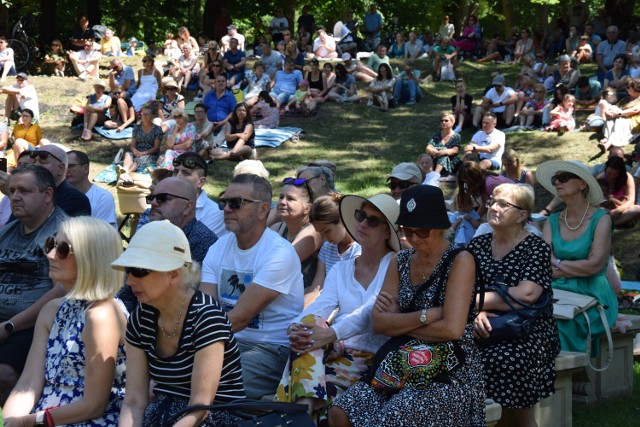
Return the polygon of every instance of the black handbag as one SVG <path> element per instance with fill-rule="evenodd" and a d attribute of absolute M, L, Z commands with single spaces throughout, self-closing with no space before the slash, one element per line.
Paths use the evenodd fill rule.
<path fill-rule="evenodd" d="M 176 422 L 186 414 L 193 411 L 206 410 L 211 411 L 222 410 L 227 411 L 240 419 L 232 424 L 227 424 L 219 427 L 251 427 L 255 426 L 268 427 L 292 426 L 299 427 L 315 427 L 315 424 L 308 412 L 308 406 L 299 404 L 282 402 L 270 402 L 246 399 L 244 400 L 237 400 L 230 403 L 223 404 L 197 405 L 190 406 L 172 416 L 168 425 L 172 426 Z"/>
<path fill-rule="evenodd" d="M 519 340 L 525 338 L 531 334 L 538 318 L 544 315 L 551 315 L 553 308 L 549 292 L 544 291 L 541 295 L 536 303 L 531 305 L 521 301 L 508 292 L 509 286 L 499 280 L 496 280 L 492 286 L 487 288 L 496 292 L 510 308 L 512 310 L 506 312 L 500 311 L 493 311 L 499 316 L 488 318 L 492 329 L 488 338 L 475 338 L 476 344 L 481 347 L 486 347 L 506 341 Z"/>

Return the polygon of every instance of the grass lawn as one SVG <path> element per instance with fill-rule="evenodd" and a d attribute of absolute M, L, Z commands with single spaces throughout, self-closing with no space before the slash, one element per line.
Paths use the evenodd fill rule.
<path fill-rule="evenodd" d="M 415 161 L 424 148 L 432 133 L 439 129 L 439 113 L 450 109 L 449 99 L 454 93 L 452 82 L 423 84 L 424 98 L 414 107 L 401 106 L 384 113 L 359 105 L 333 103 L 322 105 L 318 114 L 310 118 L 282 119 L 281 126 L 297 126 L 305 129 L 305 137 L 298 143 L 287 142 L 277 149 L 258 149 L 259 156 L 271 174 L 271 181 L 277 194 L 282 178 L 295 174 L 296 167 L 315 159 L 328 159 L 336 163 L 338 168 L 337 187 L 342 192 L 367 196 L 388 191 L 385 180 L 393 165 L 403 161 Z M 85 150 L 92 159 L 92 176 L 109 164 L 120 147 L 128 146 L 129 141 L 111 141 L 95 136 L 93 141 L 84 142 L 79 139 L 81 131 L 70 131 L 69 126 L 72 117 L 68 110 L 76 98 L 83 97 L 92 92 L 91 82 L 81 82 L 73 78 L 58 78 L 35 76 L 30 80 L 38 90 L 41 109 L 41 123 L 46 137 L 75 149 Z M 604 158 L 592 159 L 599 151 L 596 145 L 597 136 L 586 133 L 571 132 L 559 138 L 556 134 L 540 132 L 523 132 L 507 134 L 507 146 L 518 151 L 526 166 L 535 170 L 537 164 L 552 159 L 575 159 L 591 165 L 602 162 Z M 640 417 L 640 362 L 634 365 L 635 375 L 635 388 L 632 396 L 613 399 L 591 407 L 574 407 L 574 426 L 624 426 L 635 425 Z M 466 62 L 459 67 L 473 98 L 479 101 L 484 87 L 490 84 L 490 72 L 497 69 L 506 74 L 508 83 L 512 83 L 519 67 L 507 65 L 478 65 Z M 622 262 L 624 280 L 635 280 L 634 271 L 640 250 L 638 226 L 634 229 L 615 232 L 613 240 L 615 255 Z M 206 189 L 209 195 L 216 195 L 224 189 L 234 165 L 227 162 L 211 164 Z M 551 196 L 540 185 L 536 185 L 536 208 L 541 209 Z M 140 58 L 125 58 L 124 62 L 139 69 Z M 470 130 L 465 130 L 461 136 L 466 144 L 474 133 Z M 418 61 L 417 67 L 424 71 L 428 66 L 426 61 Z M 595 67 L 591 66 L 582 71 L 589 75 L 595 73 Z M 105 75 L 108 61 L 103 60 L 101 72 Z M 449 184 L 444 189 L 447 194 L 451 194 L 453 186 Z M 359 84 L 360 94 L 365 96 L 364 85 Z"/>

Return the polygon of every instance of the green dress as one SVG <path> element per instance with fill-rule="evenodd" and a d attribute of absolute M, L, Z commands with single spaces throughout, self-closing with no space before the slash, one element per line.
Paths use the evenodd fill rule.
<path fill-rule="evenodd" d="M 588 277 L 559 278 L 552 281 L 553 288 L 591 296 L 597 299 L 602 305 L 606 307 L 605 312 L 608 323 L 607 327 L 613 327 L 616 321 L 618 313 L 618 304 L 616 296 L 605 275 L 606 264 L 602 271 Z M 607 214 L 603 209 L 596 209 L 586 231 L 576 239 L 569 241 L 565 240 L 561 237 L 558 225 L 559 213 L 551 215 L 549 219 L 552 232 L 552 245 L 555 256 L 562 260 L 579 260 L 586 259 L 589 255 L 597 225 L 601 217 Z M 571 320 L 557 320 L 562 350 L 568 351 L 585 352 L 588 328 L 585 317 L 581 315 Z M 592 357 L 598 357 L 600 348 L 599 341 L 605 330 L 596 307 L 587 312 L 591 323 L 592 341 Z"/>

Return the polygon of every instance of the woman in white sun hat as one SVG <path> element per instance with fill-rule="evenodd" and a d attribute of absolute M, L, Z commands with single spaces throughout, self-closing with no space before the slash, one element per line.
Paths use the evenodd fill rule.
<path fill-rule="evenodd" d="M 587 167 L 578 161 L 568 161 L 554 160 L 539 165 L 536 174 L 538 182 L 554 195 L 562 199 L 566 206 L 564 210 L 550 215 L 543 231 L 543 237 L 552 247 L 551 262 L 552 266 L 553 288 L 591 296 L 597 299 L 606 308 L 605 312 L 608 324 L 604 326 L 599 319 L 599 314 L 595 307 L 587 311 L 590 318 L 592 338 L 592 357 L 599 356 L 600 336 L 607 328 L 613 327 L 617 318 L 618 310 L 617 298 L 605 275 L 607 263 L 611 249 L 612 223 L 611 219 L 605 210 L 598 207 L 603 200 L 603 194 L 600 186 Z M 587 348 L 587 334 L 589 329 L 586 320 L 583 316 L 577 316 L 572 320 L 557 320 L 562 350 L 585 352 Z"/>

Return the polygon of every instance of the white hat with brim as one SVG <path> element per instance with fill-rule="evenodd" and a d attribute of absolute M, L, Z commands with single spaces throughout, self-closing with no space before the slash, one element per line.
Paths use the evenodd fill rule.
<path fill-rule="evenodd" d="M 589 190 L 586 199 L 592 205 L 598 205 L 602 202 L 604 197 L 600 186 L 595 178 L 586 166 L 579 161 L 571 160 L 567 161 L 563 160 L 553 160 L 542 163 L 538 167 L 536 173 L 536 178 L 542 186 L 555 196 L 557 196 L 556 188 L 552 185 L 551 178 L 559 172 L 568 172 L 574 174 L 587 183 Z"/>
<path fill-rule="evenodd" d="M 174 271 L 192 262 L 189 243 L 183 231 L 165 219 L 161 221 L 153 221 L 141 227 L 132 238 L 126 250 L 111 264 L 112 268 L 121 270 L 127 267 L 139 268 L 162 272 Z"/>
<path fill-rule="evenodd" d="M 355 209 L 361 209 L 364 202 L 369 202 L 385 216 L 390 232 L 390 237 L 387 242 L 389 247 L 396 252 L 400 250 L 400 241 L 397 232 L 397 228 L 396 223 L 400 210 L 398 203 L 390 195 L 384 194 L 378 194 L 368 199 L 355 195 L 348 195 L 343 198 L 340 203 L 340 215 L 346 229 L 351 236 L 357 241 L 357 228 L 358 224 L 354 216 Z"/>

